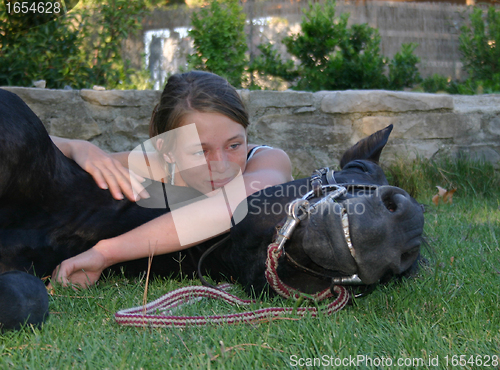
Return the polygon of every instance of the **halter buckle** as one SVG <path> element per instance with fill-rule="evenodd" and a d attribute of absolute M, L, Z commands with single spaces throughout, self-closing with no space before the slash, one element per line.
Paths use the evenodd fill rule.
<path fill-rule="evenodd" d="M 299 219 L 292 216 L 293 215 L 288 215 L 288 216 L 285 222 L 278 232 L 278 235 L 276 241 L 278 244 L 277 252 L 278 251 L 282 252 L 280 251 L 284 250 L 284 246 L 286 242 L 290 237 L 298 223 L 299 223 Z"/>

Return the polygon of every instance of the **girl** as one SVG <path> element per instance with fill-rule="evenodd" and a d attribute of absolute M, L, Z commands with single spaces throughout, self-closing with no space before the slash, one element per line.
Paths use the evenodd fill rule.
<path fill-rule="evenodd" d="M 109 188 L 115 199 L 123 199 L 123 193 L 131 200 L 149 197 L 141 185 L 143 177 L 161 173 L 164 180 L 178 186 L 191 187 L 207 195 L 205 199 L 183 206 L 118 237 L 101 241 L 89 250 L 62 262 L 53 272 L 53 278 L 64 285 L 70 283 L 85 287 L 96 282 L 104 269 L 114 264 L 147 256 L 175 252 L 227 232 L 232 225 L 227 213 L 235 210 L 232 205 L 237 204 L 256 191 L 292 180 L 290 159 L 282 150 L 262 146 L 248 145 L 247 138 L 248 115 L 237 92 L 225 79 L 210 73 L 193 71 L 187 73 L 174 75 L 169 78 L 161 97 L 159 105 L 155 108 L 150 125 L 150 133 L 157 150 L 156 155 L 148 155 L 148 169 L 137 174 L 130 174 L 126 167 L 139 158 L 134 158 L 138 153 L 120 153 L 108 155 L 88 142 L 52 138 L 65 155 L 75 160 L 82 168 L 91 173 L 101 188 Z M 163 133 L 172 134 L 163 137 Z"/>

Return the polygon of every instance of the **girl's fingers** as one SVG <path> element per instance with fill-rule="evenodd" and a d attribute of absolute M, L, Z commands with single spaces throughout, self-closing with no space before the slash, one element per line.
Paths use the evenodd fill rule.
<path fill-rule="evenodd" d="M 130 183 L 130 182 L 127 178 L 112 161 L 111 164 L 107 164 L 98 170 L 102 173 L 112 195 L 115 199 L 120 200 L 124 199 L 124 194 L 129 200 L 135 201 Z"/>
<path fill-rule="evenodd" d="M 60 284 L 64 287 L 68 285 L 68 282 L 67 277 L 64 272 L 64 270 L 60 264 L 56 267 L 52 273 L 52 278 L 50 279 L 56 283 L 56 284 Z M 52 288 L 52 282 L 48 285 Z"/>
<path fill-rule="evenodd" d="M 124 193 L 130 200 L 130 194 L 131 190 L 129 184 L 121 178 L 120 174 L 118 178 L 114 173 L 107 172 L 105 175 L 106 180 L 108 183 L 110 190 L 112 194 L 115 199 L 120 200 L 124 199 Z"/>
<path fill-rule="evenodd" d="M 112 161 L 95 164 L 87 170 L 93 177 L 96 182 L 101 189 L 109 189 L 113 197 L 118 200 L 124 199 L 124 194 L 130 201 L 137 201 L 142 198 L 149 198 L 149 195 L 141 183 L 145 181 L 145 179 L 122 166 L 119 162 Z"/>
<path fill-rule="evenodd" d="M 88 170 L 87 172 L 91 174 L 94 179 L 94 180 L 101 189 L 105 189 L 106 190 L 109 188 L 107 183 L 101 172 L 98 168 L 94 167 L 93 168 Z"/>
<path fill-rule="evenodd" d="M 96 283 L 100 275 L 100 272 L 91 272 L 87 273 L 84 269 L 79 269 L 71 262 L 74 258 L 64 261 L 59 265 L 55 268 L 52 274 L 52 281 L 48 287 L 52 290 L 52 282 L 59 284 L 64 287 L 71 286 L 74 290 L 78 290 L 82 288 L 86 288 Z"/>
<path fill-rule="evenodd" d="M 127 190 L 127 198 L 134 201 L 135 200 L 137 201 L 142 198 L 149 198 L 149 195 L 141 183 L 145 181 L 144 178 L 136 174 L 132 171 L 120 166 L 119 169 L 121 171 L 124 181 L 124 187 L 126 184 Z"/>
<path fill-rule="evenodd" d="M 125 197 L 124 196 L 122 192 L 122 185 L 120 183 L 121 174 L 118 174 L 118 179 L 117 176 L 112 171 L 107 168 L 103 168 L 105 169 L 97 169 L 101 175 L 104 179 L 114 199 L 121 200 Z"/>

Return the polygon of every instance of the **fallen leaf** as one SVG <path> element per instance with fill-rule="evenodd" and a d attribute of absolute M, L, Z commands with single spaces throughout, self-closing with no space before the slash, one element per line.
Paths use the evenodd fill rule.
<path fill-rule="evenodd" d="M 436 194 L 440 197 L 443 197 L 447 192 L 447 190 L 439 186 L 436 186 L 436 187 L 438 190 L 438 194 Z"/>
<path fill-rule="evenodd" d="M 453 202 L 452 197 L 453 199 L 453 194 L 455 193 L 457 189 L 455 188 L 452 189 L 446 192 L 443 196 L 443 202 L 445 203 L 449 203 L 451 204 Z"/>
<path fill-rule="evenodd" d="M 455 188 L 448 190 L 439 186 L 436 186 L 438 193 L 432 197 L 432 202 L 437 206 L 439 203 L 439 199 L 443 199 L 443 203 L 448 203 L 452 204 L 453 202 L 453 195 L 456 191 L 457 189 Z"/>

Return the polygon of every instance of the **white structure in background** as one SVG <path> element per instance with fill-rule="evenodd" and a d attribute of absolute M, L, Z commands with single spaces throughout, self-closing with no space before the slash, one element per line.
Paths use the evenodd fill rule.
<path fill-rule="evenodd" d="M 154 90 L 162 90 L 166 80 L 171 74 L 187 70 L 187 56 L 193 53 L 194 48 L 193 43 L 187 32 L 191 29 L 187 27 L 180 27 L 172 29 L 165 29 L 149 30 L 144 33 L 145 57 L 146 68 L 150 71 L 151 77 L 154 82 Z M 256 44 L 273 41 L 282 55 L 286 55 L 286 49 L 281 43 L 276 41 L 292 33 L 296 33 L 300 31 L 300 23 L 289 24 L 284 18 L 274 17 L 260 17 L 253 19 L 252 24 L 247 19 L 247 32 L 249 45 L 253 45 L 253 54 L 257 52 Z M 252 27 L 254 32 L 249 32 Z"/>
<path fill-rule="evenodd" d="M 154 82 L 154 90 L 162 90 L 166 80 L 171 74 L 187 68 L 186 58 L 191 52 L 193 48 L 191 40 L 189 39 L 187 27 L 180 27 L 173 30 L 168 29 L 152 30 L 144 32 L 145 58 L 146 67 L 150 72 L 151 77 Z"/>

